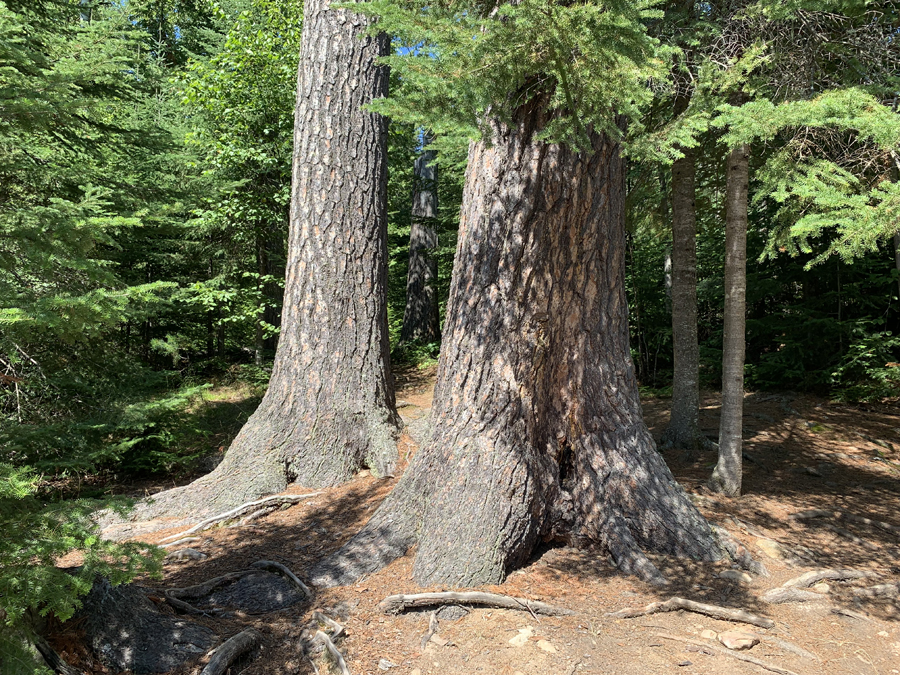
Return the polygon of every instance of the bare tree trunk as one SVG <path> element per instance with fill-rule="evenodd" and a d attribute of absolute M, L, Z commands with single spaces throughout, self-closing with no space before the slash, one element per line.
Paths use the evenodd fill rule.
<path fill-rule="evenodd" d="M 433 252 L 438 244 L 436 224 L 438 196 L 437 191 L 437 170 L 434 162 L 436 153 L 432 150 L 424 150 L 415 162 L 415 172 L 411 225 L 406 303 L 401 333 L 401 343 L 417 342 L 432 343 L 441 340 L 436 292 L 437 280 L 437 262 Z M 426 134 L 425 144 L 430 140 Z"/>
<path fill-rule="evenodd" d="M 895 250 L 895 267 L 898 273 L 898 294 L 900 294 L 900 232 L 894 234 L 893 238 L 893 242 Z"/>
<path fill-rule="evenodd" d="M 683 157 L 674 162 L 672 168 L 672 221 L 673 237 L 672 260 L 672 321 L 674 364 L 671 418 L 661 440 L 662 447 L 684 450 L 688 458 L 692 458 L 708 443 L 699 428 L 699 359 L 697 316 L 697 297 L 695 175 L 696 149 L 683 148 Z"/>
<path fill-rule="evenodd" d="M 624 270 L 624 164 L 617 145 L 601 134 L 591 133 L 591 149 L 581 152 L 537 140 L 534 135 L 547 121 L 543 101 L 537 100 L 520 107 L 509 124 L 494 121 L 491 141 L 471 144 L 454 270 L 433 409 L 434 433 L 391 494 L 360 533 L 312 572 L 318 585 L 344 584 L 380 567 L 418 543 L 413 575 L 420 584 L 464 586 L 501 582 L 510 570 L 524 563 L 540 540 L 565 540 L 574 545 L 602 544 L 622 569 L 658 583 L 663 578 L 641 549 L 713 561 L 722 555 L 710 527 L 677 484 L 657 451 L 642 417 L 629 343 Z"/>
<path fill-rule="evenodd" d="M 727 159 L 726 202 L 726 239 L 722 401 L 719 437 L 719 458 L 710 480 L 710 488 L 729 496 L 739 496 L 741 492 L 742 472 L 742 436 L 746 303 L 746 245 L 748 221 L 749 169 L 749 145 L 739 145 L 730 152 Z"/>
<path fill-rule="evenodd" d="M 290 482 L 319 487 L 341 483 L 365 465 L 377 475 L 391 474 L 397 461 L 396 438 L 398 423 L 389 360 L 386 303 L 386 120 L 361 108 L 387 91 L 387 70 L 375 61 L 389 49 L 388 37 L 366 35 L 370 20 L 345 9 L 329 9 L 329 0 L 306 0 L 298 79 L 288 259 L 280 339 L 268 391 L 256 412 L 247 422 L 215 471 L 190 485 L 157 495 L 152 505 L 137 509 L 137 518 L 191 510 L 195 515 L 224 509 L 285 488 Z"/>

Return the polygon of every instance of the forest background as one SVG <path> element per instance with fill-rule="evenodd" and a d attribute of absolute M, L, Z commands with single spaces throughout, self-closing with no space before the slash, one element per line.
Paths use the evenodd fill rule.
<path fill-rule="evenodd" d="M 87 551 L 85 570 L 123 579 L 154 562 L 150 550 L 97 539 L 88 516 L 118 484 L 151 476 L 200 472 L 223 428 L 238 431 L 233 409 L 202 405 L 213 386 L 244 387 L 257 397 L 264 390 L 277 338 L 285 264 L 295 88 L 303 4 L 258 0 L 131 0 L 125 3 L 8 0 L 0 3 L 0 519 L 4 531 L 30 532 L 0 543 L 0 591 L 7 625 L 17 624 L 31 607 L 68 616 L 87 578 L 61 574 L 51 562 L 72 547 Z M 820 57 L 829 82 L 816 95 L 833 97 L 811 112 L 786 111 L 784 91 L 754 81 L 777 60 L 762 43 L 723 66 L 718 77 L 743 78 L 756 106 L 742 123 L 753 144 L 748 235 L 746 385 L 748 389 L 810 391 L 853 402 L 900 397 L 900 243 L 896 238 L 897 71 L 881 62 L 859 62 L 849 82 L 827 71 L 830 55 Z M 677 154 L 657 147 L 660 135 L 689 133 L 696 139 L 697 285 L 701 385 L 714 390 L 720 386 L 724 305 L 726 125 L 739 130 L 742 124 L 696 70 L 701 87 L 682 126 L 673 125 L 674 87 L 659 81 L 632 130 L 627 186 L 629 304 L 633 361 L 646 395 L 670 393 L 673 359 L 669 261 L 672 246 L 671 165 Z M 399 343 L 404 313 L 415 159 L 423 152 L 424 130 L 414 122 L 391 122 L 389 136 L 389 315 L 394 368 L 432 365 L 440 343 Z M 438 172 L 438 298 L 442 318 L 449 285 L 470 126 L 435 129 Z M 843 33 L 833 48 L 857 49 L 871 23 L 897 28 L 897 8 L 891 3 L 801 2 L 746 4 L 759 22 L 828 16 Z M 647 25 L 671 62 L 717 38 L 701 12 L 682 12 L 683 3 L 672 3 Z"/>

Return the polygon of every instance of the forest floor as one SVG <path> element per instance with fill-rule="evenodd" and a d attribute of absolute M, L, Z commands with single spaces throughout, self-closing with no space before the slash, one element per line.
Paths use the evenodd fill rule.
<path fill-rule="evenodd" d="M 228 617 L 197 617 L 224 639 L 250 626 L 263 634 L 263 646 L 230 671 L 247 675 L 292 675 L 315 672 L 300 650 L 300 637 L 316 608 L 337 619 L 347 631 L 338 644 L 353 675 L 391 672 L 400 675 L 542 675 L 682 673 L 688 674 L 763 673 L 763 667 L 735 659 L 733 654 L 752 656 L 783 672 L 876 675 L 900 673 L 900 598 L 859 596 L 858 589 L 875 584 L 900 583 L 900 532 L 830 517 L 799 520 L 790 515 L 806 510 L 843 511 L 900 526 L 900 407 L 839 404 L 813 397 L 758 393 L 745 397 L 745 496 L 732 500 L 711 495 L 704 486 L 716 458 L 711 452 L 690 463 L 668 454 L 669 466 L 708 519 L 732 533 L 772 574 L 747 582 L 718 576 L 730 566 L 653 558 L 672 584 L 663 591 L 618 573 L 599 552 L 546 546 L 503 584 L 479 589 L 546 602 L 576 611 L 573 616 L 547 617 L 520 611 L 485 608 L 455 611 L 455 618 L 440 618 L 438 633 L 422 648 L 422 638 L 428 631 L 430 610 L 387 616 L 375 606 L 388 595 L 425 591 L 411 581 L 412 554 L 351 586 L 318 591 L 313 602 L 262 615 L 237 612 Z M 206 530 L 192 546 L 209 558 L 165 563 L 163 580 L 139 579 L 136 583 L 153 588 L 183 587 L 244 568 L 258 559 L 280 561 L 302 578 L 313 562 L 338 548 L 361 527 L 398 479 L 377 480 L 363 471 L 353 481 L 241 526 Z M 398 407 L 408 426 L 400 450 L 408 459 L 426 431 L 433 387 L 433 371 L 405 373 L 398 387 Z M 773 619 L 775 628 L 764 629 L 683 611 L 616 619 L 606 614 L 675 596 L 744 610 Z M 820 601 L 767 605 L 760 596 L 804 572 L 825 568 L 875 571 L 880 578 L 853 582 L 830 581 L 814 589 Z M 89 653 L 77 623 L 52 636 L 51 642 L 70 663 L 90 673 L 108 673 Z M 701 632 L 738 629 L 756 632 L 763 640 L 747 652 L 730 652 Z M 644 400 L 645 419 L 658 439 L 668 418 L 669 399 Z M 704 395 L 701 425 L 714 439 L 718 425 L 718 397 Z M 203 668 L 205 659 L 174 672 L 178 675 L 196 675 Z M 184 527 L 159 531 L 141 539 L 155 543 Z M 660 637 L 660 633 L 697 641 L 691 644 Z M 319 672 L 329 672 L 329 664 L 317 657 Z M 292 486 L 290 493 L 314 492 Z"/>

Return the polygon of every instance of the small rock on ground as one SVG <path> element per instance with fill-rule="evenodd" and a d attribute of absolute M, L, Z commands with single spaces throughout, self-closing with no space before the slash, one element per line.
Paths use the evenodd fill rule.
<path fill-rule="evenodd" d="M 742 631 L 726 631 L 719 634 L 717 639 L 726 647 L 733 650 L 744 650 L 749 649 L 758 644 L 760 640 L 759 636 L 753 633 Z"/>

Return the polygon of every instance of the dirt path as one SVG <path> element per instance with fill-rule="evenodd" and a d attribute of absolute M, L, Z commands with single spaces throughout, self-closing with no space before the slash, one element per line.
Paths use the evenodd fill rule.
<path fill-rule="evenodd" d="M 420 642 L 429 627 L 429 611 L 387 617 L 375 607 L 388 594 L 423 591 L 411 582 L 411 555 L 353 586 L 321 591 L 314 603 L 264 615 L 198 619 L 226 638 L 251 625 L 263 633 L 265 645 L 241 667 L 246 675 L 291 675 L 314 672 L 299 650 L 300 635 L 314 609 L 323 609 L 346 627 L 347 636 L 338 642 L 354 675 L 385 672 L 422 675 L 457 674 L 538 675 L 684 673 L 761 673 L 765 670 L 709 649 L 657 637 L 660 632 L 701 641 L 704 630 L 750 629 L 764 639 L 745 654 L 799 674 L 900 674 L 900 602 L 897 598 L 859 598 L 853 590 L 873 583 L 900 583 L 899 536 L 877 528 L 833 518 L 791 519 L 791 514 L 808 509 L 841 510 L 900 526 L 900 413 L 891 407 L 838 405 L 812 398 L 755 394 L 747 397 L 745 424 L 745 496 L 737 500 L 716 498 L 702 487 L 716 458 L 711 454 L 689 464 L 667 456 L 674 473 L 710 520 L 729 531 L 769 568 L 772 576 L 747 582 L 719 577 L 728 565 L 697 565 L 676 560 L 654 559 L 673 584 L 664 593 L 619 574 L 599 552 L 547 547 L 502 585 L 484 590 L 545 601 L 576 610 L 576 616 L 538 619 L 525 612 L 479 608 L 440 620 L 437 636 L 422 649 Z M 182 587 L 246 567 L 259 558 L 282 562 L 302 578 L 312 562 L 337 548 L 359 528 L 397 480 L 377 480 L 363 472 L 351 483 L 243 526 L 205 531 L 192 546 L 209 556 L 206 560 L 168 563 L 163 581 L 142 580 L 146 586 Z M 674 612 L 628 619 L 612 619 L 606 613 L 674 596 L 748 610 L 775 620 L 775 628 L 765 630 L 685 612 Z M 821 601 L 800 604 L 768 604 L 759 599 L 765 591 L 809 570 L 834 567 L 866 570 L 880 574 L 878 581 L 836 582 L 817 588 Z M 408 426 L 400 451 L 410 457 L 427 433 L 433 378 L 427 372 L 398 391 L 400 411 Z M 66 658 L 91 673 L 104 672 L 84 648 L 76 626 L 52 639 Z M 645 400 L 645 417 L 658 438 L 667 419 L 669 400 Z M 717 401 L 712 395 L 705 397 L 701 425 L 713 436 L 717 428 Z M 814 654 L 819 660 L 799 656 L 779 639 Z M 145 537 L 152 542 L 179 531 L 177 527 Z M 203 662 L 177 673 L 197 675 Z"/>

